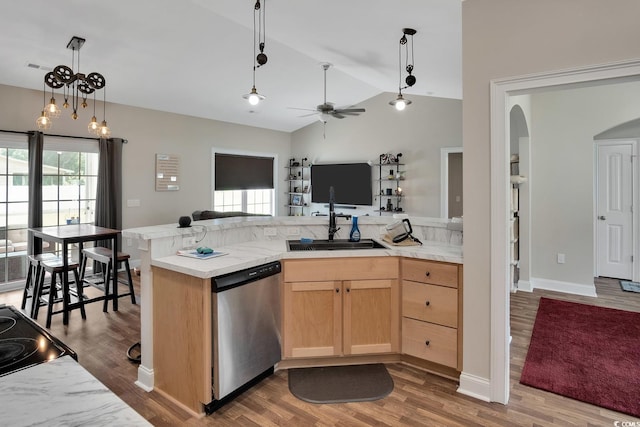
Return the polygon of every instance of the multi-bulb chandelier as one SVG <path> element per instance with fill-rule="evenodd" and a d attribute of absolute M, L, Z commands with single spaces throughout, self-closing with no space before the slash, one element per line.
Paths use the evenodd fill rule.
<path fill-rule="evenodd" d="M 395 107 L 399 111 L 404 110 L 407 105 L 411 104 L 411 101 L 403 98 L 402 90 L 412 86 L 416 83 L 416 78 L 412 74 L 414 67 L 413 44 L 413 37 L 417 31 L 410 28 L 404 28 L 402 37 L 400 38 L 399 45 L 399 92 L 397 98 L 389 102 L 389 104 Z M 402 87 L 402 47 L 405 46 L 405 69 L 408 74 L 405 80 L 406 86 Z M 411 36 L 411 54 L 409 55 L 409 49 L 407 35 Z M 409 57 L 410 55 L 410 63 L 409 61 Z"/>
<path fill-rule="evenodd" d="M 266 54 L 264 53 L 265 43 L 265 18 L 266 0 L 262 0 L 263 4 L 261 6 L 261 1 L 257 0 L 254 6 L 253 35 L 254 35 L 253 46 L 253 56 L 252 61 L 255 61 L 253 67 L 253 84 L 250 93 L 243 95 L 243 98 L 248 100 L 251 105 L 257 105 L 260 101 L 266 98 L 262 95 L 258 94 L 255 83 L 256 68 L 265 65 L 268 59 Z M 256 45 L 259 49 L 260 53 L 256 56 Z M 256 19 L 258 22 L 258 30 L 256 33 Z"/>
<path fill-rule="evenodd" d="M 93 94 L 93 108 L 94 112 L 88 127 L 88 131 L 106 139 L 111 133 L 106 121 L 106 80 L 100 73 L 94 72 L 85 75 L 80 72 L 80 49 L 86 41 L 82 37 L 73 36 L 66 47 L 72 50 L 72 60 L 71 67 L 64 65 L 57 65 L 52 72 L 48 72 L 44 78 L 44 84 L 51 88 L 51 100 L 46 105 L 46 88 L 43 84 L 45 104 L 40 116 L 36 121 L 39 129 L 44 130 L 49 129 L 52 124 L 51 119 L 59 117 L 61 112 L 56 103 L 54 90 L 62 88 L 64 99 L 63 108 L 70 108 L 69 99 L 71 102 L 72 112 L 71 116 L 75 121 L 78 117 L 78 106 L 87 107 L 87 97 Z M 103 89 L 103 121 L 99 124 L 95 115 L 96 91 Z"/>

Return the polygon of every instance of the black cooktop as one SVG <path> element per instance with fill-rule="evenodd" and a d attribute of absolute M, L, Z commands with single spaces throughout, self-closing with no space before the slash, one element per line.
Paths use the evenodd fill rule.
<path fill-rule="evenodd" d="M 0 304 L 0 376 L 6 375 L 15 371 L 27 368 L 65 355 L 70 355 L 77 361 L 77 354 L 63 343 L 14 307 Z"/>

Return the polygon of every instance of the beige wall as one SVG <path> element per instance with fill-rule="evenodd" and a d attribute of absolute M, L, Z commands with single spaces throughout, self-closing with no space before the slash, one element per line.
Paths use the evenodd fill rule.
<path fill-rule="evenodd" d="M 640 26 L 638 22 L 640 3 L 636 0 L 535 0 L 467 0 L 462 5 L 463 29 L 463 105 L 465 224 L 464 249 L 465 258 L 464 327 L 464 372 L 482 378 L 490 378 L 490 260 L 490 199 L 490 115 L 489 82 L 494 79 L 630 59 L 640 58 Z"/>
<path fill-rule="evenodd" d="M 290 154 L 291 134 L 223 122 L 108 103 L 107 108 L 107 118 L 113 136 L 127 139 L 123 152 L 123 227 L 127 228 L 157 224 L 176 223 L 181 215 L 190 215 L 194 210 L 211 208 L 211 165 L 212 147 L 278 154 L 277 172 L 283 171 Z M 42 92 L 0 85 L 0 129 L 7 130 L 24 131 L 37 129 L 35 121 L 42 107 Z M 155 192 L 155 153 L 174 154 L 180 155 L 180 170 L 181 190 L 172 192 Z M 54 126 L 46 133 L 79 136 L 90 136 L 86 129 L 93 111 L 86 110 L 79 112 L 79 119 L 75 122 L 69 117 L 62 116 L 54 121 Z M 284 214 L 284 190 L 276 191 L 278 214 Z M 129 199 L 140 200 L 140 207 L 126 207 Z M 102 111 L 101 103 L 97 110 Z M 277 179 L 276 186 L 282 181 Z"/>
<path fill-rule="evenodd" d="M 594 136 L 612 127 L 640 117 L 640 82 L 634 82 L 556 91 L 532 95 L 532 135 L 531 146 L 533 183 L 531 196 L 532 218 L 532 260 L 531 277 L 567 282 L 578 285 L 593 285 L 594 259 L 594 211 Z M 559 265 L 556 261 L 556 253 L 565 253 L 567 262 Z"/>
<path fill-rule="evenodd" d="M 403 209 L 411 216 L 440 217 L 440 147 L 460 147 L 462 139 L 462 100 L 410 95 L 406 96 L 413 101 L 402 113 L 397 111 L 387 103 L 398 95 L 393 93 L 383 93 L 357 105 L 366 108 L 366 112 L 356 117 L 350 117 L 340 120 L 330 120 L 326 125 L 324 137 L 322 124 L 318 122 L 305 127 L 292 134 L 292 153 L 294 157 L 306 157 L 317 163 L 379 161 L 379 155 L 383 153 L 403 153 L 402 162 L 406 164 L 406 179 L 401 185 L 406 196 L 403 200 Z M 371 213 L 371 209 L 358 208 L 358 214 Z"/>

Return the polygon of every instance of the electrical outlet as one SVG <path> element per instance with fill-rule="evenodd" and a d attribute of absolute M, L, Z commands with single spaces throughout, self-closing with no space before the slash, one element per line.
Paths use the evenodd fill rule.
<path fill-rule="evenodd" d="M 196 237 L 194 236 L 190 236 L 186 237 L 183 237 L 182 242 L 182 246 L 184 247 L 188 247 L 195 246 L 196 244 Z"/>
<path fill-rule="evenodd" d="M 300 229 L 297 227 L 288 227 L 287 230 L 287 235 L 292 236 L 296 235 L 296 236 L 300 234 Z"/>
<path fill-rule="evenodd" d="M 264 236 L 276 236 L 277 234 L 277 229 L 273 227 L 265 227 L 264 230 Z"/>
<path fill-rule="evenodd" d="M 565 262 L 565 254 L 561 253 L 558 253 L 557 256 L 557 263 L 560 264 L 564 264 Z"/>

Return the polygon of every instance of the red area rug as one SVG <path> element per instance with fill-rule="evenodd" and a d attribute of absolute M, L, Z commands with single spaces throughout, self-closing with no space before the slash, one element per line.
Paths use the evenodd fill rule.
<path fill-rule="evenodd" d="M 528 351 L 520 380 L 523 384 L 620 412 L 640 417 L 640 313 L 593 306 L 545 298 L 541 298 Z"/>

